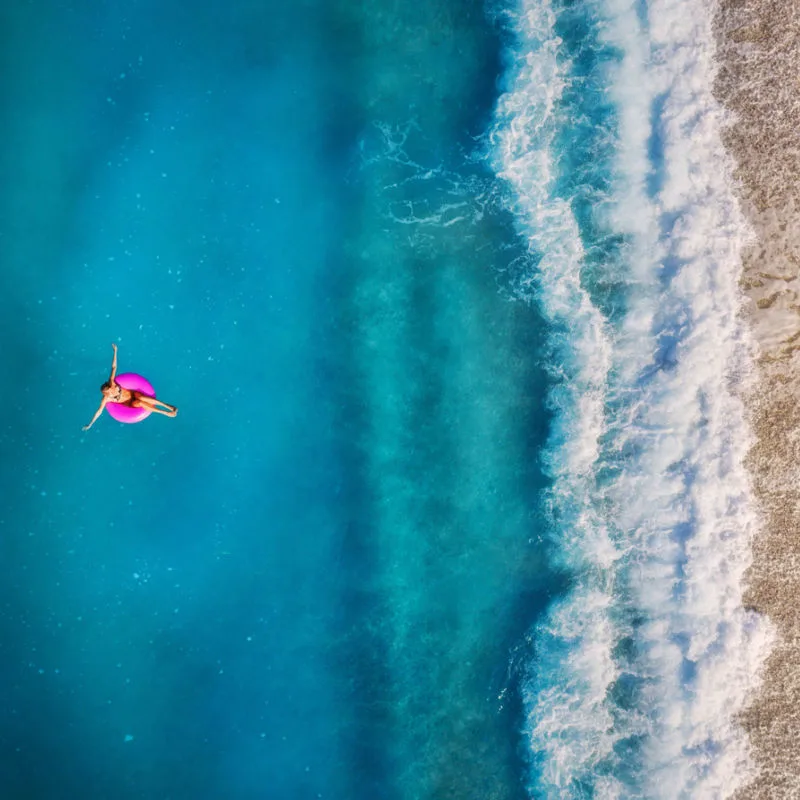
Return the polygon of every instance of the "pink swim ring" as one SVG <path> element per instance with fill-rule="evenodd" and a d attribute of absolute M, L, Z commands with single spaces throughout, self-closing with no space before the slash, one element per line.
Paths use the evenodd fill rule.
<path fill-rule="evenodd" d="M 142 421 L 153 412 L 147 409 L 134 407 L 124 404 L 108 402 L 105 407 L 109 414 L 118 421 L 125 423 L 136 423 Z M 157 397 L 154 388 L 146 378 L 136 373 L 123 373 L 116 376 L 115 380 L 117 384 L 126 389 L 139 392 L 150 397 Z"/>

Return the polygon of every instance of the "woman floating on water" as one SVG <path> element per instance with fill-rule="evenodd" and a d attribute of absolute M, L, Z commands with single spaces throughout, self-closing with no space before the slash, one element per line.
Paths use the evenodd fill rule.
<path fill-rule="evenodd" d="M 121 374 L 117 380 L 117 345 L 112 343 L 114 353 L 110 377 L 108 381 L 101 386 L 102 398 L 99 408 L 89 424 L 82 429 L 87 431 L 99 417 L 108 404 L 108 412 L 121 422 L 139 422 L 153 411 L 174 418 L 177 414 L 178 408 L 156 399 L 154 390 L 147 380 L 134 373 Z"/>

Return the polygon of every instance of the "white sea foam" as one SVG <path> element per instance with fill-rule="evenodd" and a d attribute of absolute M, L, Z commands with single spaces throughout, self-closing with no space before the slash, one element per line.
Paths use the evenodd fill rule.
<path fill-rule="evenodd" d="M 748 741 L 733 719 L 755 687 L 772 636 L 765 621 L 742 610 L 741 592 L 757 518 L 743 461 L 751 441 L 734 381 L 741 380 L 749 367 L 749 347 L 741 317 L 738 284 L 742 249 L 749 233 L 733 196 L 730 164 L 720 142 L 721 113 L 711 93 L 715 71 L 712 28 L 713 8 L 708 3 L 655 0 L 648 5 L 649 59 L 644 57 L 632 4 L 611 0 L 606 5 L 616 24 L 616 43 L 634 58 L 620 72 L 615 85 L 620 105 L 620 177 L 634 191 L 642 210 L 636 275 L 650 273 L 661 282 L 649 281 L 631 293 L 631 305 L 623 332 L 615 347 L 615 362 L 621 365 L 616 393 L 636 393 L 629 412 L 616 419 L 615 444 L 621 452 L 636 452 L 609 491 L 618 527 L 632 551 L 619 583 L 626 588 L 626 601 L 645 614 L 630 667 L 649 684 L 638 709 L 650 720 L 643 752 L 641 786 L 647 797 L 729 797 L 752 776 Z M 643 190 L 645 174 L 637 174 L 630 154 L 646 150 L 644 110 L 657 99 L 663 164 L 650 201 Z M 653 363 L 634 376 L 630 368 L 644 354 Z M 653 318 L 650 336 L 642 336 L 642 319 Z"/>
<path fill-rule="evenodd" d="M 733 720 L 755 688 L 773 635 L 766 621 L 742 609 L 741 592 L 757 518 L 743 462 L 750 440 L 736 386 L 749 372 L 749 343 L 739 313 L 738 273 L 747 229 L 733 197 L 730 165 L 720 142 L 720 112 L 711 93 L 714 76 L 712 6 L 697 0 L 651 0 L 644 21 L 634 0 L 599 0 L 589 5 L 600 21 L 602 39 L 622 52 L 622 61 L 605 76 L 617 111 L 618 138 L 612 197 L 595 211 L 605 227 L 626 237 L 626 313 L 614 327 L 604 321 L 580 283 L 584 251 L 569 205 L 552 197 L 555 164 L 554 131 L 568 65 L 560 54 L 551 4 L 526 0 L 512 20 L 518 40 L 509 91 L 500 99 L 494 138 L 498 172 L 512 187 L 518 221 L 533 250 L 545 254 L 530 285 L 555 329 L 564 376 L 552 395 L 557 414 L 548 456 L 555 481 L 552 503 L 564 561 L 577 573 L 577 585 L 536 632 L 537 660 L 526 689 L 530 741 L 539 775 L 534 794 L 555 797 L 581 796 L 589 785 L 597 797 L 728 798 L 754 775 L 746 736 Z M 594 475 L 603 464 L 616 469 L 615 477 L 600 489 Z M 613 700 L 612 685 L 621 677 L 631 691 L 624 703 Z"/>
<path fill-rule="evenodd" d="M 611 756 L 615 742 L 606 694 L 617 675 L 612 656 L 614 627 L 608 613 L 613 600 L 605 575 L 620 556 L 592 502 L 601 437 L 611 352 L 606 324 L 580 281 L 584 253 L 578 226 L 569 203 L 553 195 L 556 171 L 553 139 L 558 129 L 556 113 L 563 88 L 563 68 L 556 57 L 560 43 L 553 30 L 555 14 L 547 1 L 530 0 L 513 20 L 525 47 L 518 52 L 509 91 L 500 98 L 493 138 L 496 172 L 511 185 L 514 195 L 513 206 L 532 253 L 541 258 L 535 275 L 515 288 L 522 297 L 536 298 L 553 327 L 554 373 L 556 383 L 549 400 L 556 414 L 546 456 L 553 481 L 551 500 L 559 531 L 561 560 L 580 576 L 580 586 L 550 614 L 549 623 L 537 633 L 538 657 L 525 699 L 533 747 L 541 757 L 545 785 L 556 788 L 568 785 L 575 774 L 592 774 L 599 763 Z M 607 795 L 618 794 L 617 781 L 610 777 Z"/>

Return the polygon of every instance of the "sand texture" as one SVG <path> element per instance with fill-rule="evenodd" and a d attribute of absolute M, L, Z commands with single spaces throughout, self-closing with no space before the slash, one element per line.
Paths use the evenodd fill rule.
<path fill-rule="evenodd" d="M 749 463 L 763 515 L 763 527 L 755 541 L 745 600 L 747 605 L 768 615 L 777 627 L 778 641 L 766 665 L 763 687 L 741 719 L 750 736 L 760 775 L 737 795 L 738 800 L 800 798 L 800 614 L 800 369 L 800 74 L 800 5 L 790 0 L 721 0 L 716 21 L 720 70 L 715 90 L 718 98 L 732 114 L 724 142 L 737 161 L 741 203 L 757 238 L 744 256 L 742 280 L 747 312 L 759 347 L 758 378 L 748 402 L 757 439 Z"/>

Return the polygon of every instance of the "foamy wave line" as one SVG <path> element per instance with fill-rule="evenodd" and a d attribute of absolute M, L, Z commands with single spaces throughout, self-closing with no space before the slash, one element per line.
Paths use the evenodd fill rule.
<path fill-rule="evenodd" d="M 620 535 L 630 549 L 619 579 L 628 603 L 643 621 L 636 629 L 634 651 L 624 668 L 639 685 L 636 720 L 647 719 L 641 755 L 640 791 L 649 798 L 730 797 L 754 775 L 746 736 L 734 719 L 758 684 L 760 671 L 770 646 L 771 630 L 764 620 L 742 609 L 742 588 L 757 520 L 744 460 L 751 441 L 736 386 L 750 367 L 749 345 L 740 314 L 739 273 L 748 230 L 734 198 L 730 163 L 720 141 L 721 113 L 711 93 L 715 75 L 712 3 L 654 0 L 648 5 L 649 53 L 645 49 L 633 1 L 607 0 L 611 34 L 628 57 L 613 85 L 622 109 L 619 174 L 621 206 L 639 206 L 635 273 L 639 275 L 625 323 L 615 347 L 616 380 L 612 394 L 621 400 L 613 431 L 614 448 L 620 453 L 635 453 L 608 491 Z M 651 135 L 647 128 L 653 106 L 658 108 L 663 162 L 642 170 Z M 660 172 L 650 193 L 644 187 L 653 166 Z"/>
<path fill-rule="evenodd" d="M 554 137 L 559 129 L 556 115 L 564 84 L 563 66 L 558 61 L 559 38 L 554 34 L 555 14 L 547 0 L 529 0 L 509 20 L 526 46 L 517 55 L 509 90 L 500 98 L 492 138 L 496 172 L 510 184 L 515 198 L 512 205 L 533 255 L 541 258 L 536 273 L 516 287 L 519 296 L 537 299 L 553 328 L 555 386 L 549 399 L 555 416 L 545 459 L 553 480 L 551 503 L 560 534 L 560 559 L 579 576 L 580 585 L 552 613 L 536 638 L 541 657 L 537 659 L 525 699 L 534 750 L 542 761 L 543 786 L 562 787 L 565 772 L 592 775 L 600 763 L 612 757 L 616 738 L 606 694 L 617 674 L 612 655 L 614 625 L 608 615 L 613 602 L 607 574 L 619 555 L 591 500 L 595 486 L 611 352 L 605 321 L 580 281 L 584 253 L 578 227 L 569 203 L 555 195 Z M 608 797 L 617 793 L 617 780 L 608 776 Z"/>
<path fill-rule="evenodd" d="M 653 0 L 643 21 L 636 0 L 598 0 L 585 6 L 602 19 L 602 36 L 623 54 L 619 68 L 608 71 L 609 86 L 618 110 L 619 138 L 613 201 L 599 211 L 606 227 L 627 237 L 629 281 L 625 314 L 619 328 L 611 330 L 580 286 L 583 248 L 568 204 L 553 198 L 554 136 L 567 64 L 561 64 L 552 5 L 527 0 L 510 19 L 519 40 L 509 90 L 499 101 L 495 133 L 496 170 L 513 188 L 517 218 L 534 251 L 544 254 L 535 278 L 519 289 L 534 294 L 552 323 L 564 377 L 551 398 L 557 413 L 548 456 L 554 480 L 552 499 L 563 559 L 579 576 L 576 587 L 536 632 L 537 658 L 526 692 L 529 730 L 537 771 L 535 796 L 688 798 L 729 797 L 754 775 L 747 740 L 734 719 L 756 687 L 773 636 L 766 621 L 742 609 L 741 592 L 757 518 L 743 461 L 750 441 L 735 383 L 747 375 L 750 348 L 739 314 L 738 271 L 747 230 L 733 198 L 730 165 L 719 141 L 720 113 L 710 92 L 714 79 L 712 8 L 698 0 Z M 599 466 L 613 467 L 615 477 L 600 491 L 595 479 Z M 648 158 L 654 141 L 661 143 L 661 158 Z"/>

